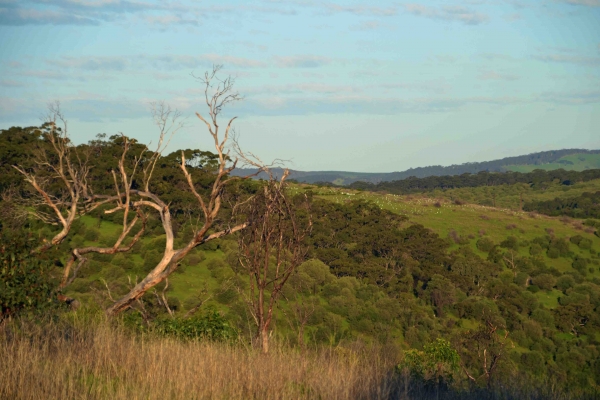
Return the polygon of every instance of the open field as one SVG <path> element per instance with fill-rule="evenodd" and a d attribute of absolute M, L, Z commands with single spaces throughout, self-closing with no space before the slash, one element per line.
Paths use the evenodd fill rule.
<path fill-rule="evenodd" d="M 501 242 L 509 236 L 514 236 L 521 242 L 529 242 L 537 237 L 544 236 L 550 232 L 557 237 L 569 238 L 575 235 L 580 235 L 591 240 L 593 249 L 600 249 L 600 238 L 594 235 L 592 230 L 582 225 L 581 221 L 565 217 L 551 217 L 534 213 L 528 213 L 507 208 L 498 208 L 473 204 L 458 205 L 448 200 L 414 195 L 403 196 L 335 188 L 319 188 L 314 190 L 317 196 L 338 203 L 360 199 L 372 202 L 383 208 L 393 212 L 406 215 L 411 223 L 417 223 L 433 230 L 442 237 L 446 237 L 454 230 L 458 236 L 469 239 L 469 245 L 476 253 L 485 258 L 487 254 L 478 250 L 475 244 L 479 238 L 485 236 L 497 244 Z M 571 260 L 566 258 L 550 259 L 544 255 L 547 264 L 563 272 L 571 270 Z M 529 254 L 529 245 L 520 247 L 519 253 L 524 256 Z M 587 252 L 571 245 L 571 250 L 576 253 L 587 254 Z M 592 276 L 600 276 L 597 268 Z M 599 181 L 593 181 L 593 185 L 598 185 Z M 293 190 L 302 190 L 299 186 Z"/>
<path fill-rule="evenodd" d="M 401 196 L 362 191 L 356 191 L 340 188 L 319 188 L 303 185 L 293 185 L 291 191 L 298 192 L 312 187 L 317 196 L 327 200 L 339 203 L 357 199 L 361 199 L 372 202 L 383 208 L 408 217 L 410 223 L 417 223 L 431 229 L 443 237 L 447 237 L 452 232 L 469 241 L 468 246 L 481 257 L 486 258 L 487 254 L 477 249 L 476 243 L 479 238 L 486 237 L 498 244 L 509 236 L 514 236 L 522 243 L 527 243 L 537 237 L 543 237 L 550 232 L 557 237 L 568 238 L 578 234 L 591 240 L 593 249 L 600 249 L 600 240 L 589 228 L 582 225 L 581 221 L 564 217 L 550 217 L 539 214 L 522 212 L 514 209 L 468 204 L 459 205 L 447 199 L 411 195 Z M 188 309 L 200 301 L 222 310 L 224 305 L 214 300 L 214 296 L 233 272 L 222 262 L 225 255 L 220 249 L 206 251 L 197 250 L 199 261 L 192 267 L 188 267 L 189 259 L 180 266 L 183 273 L 176 272 L 169 279 L 169 295 L 175 303 Z M 536 193 L 536 199 L 549 197 L 553 198 L 560 193 L 570 193 L 588 191 L 600 186 L 600 181 L 592 181 L 585 184 L 569 186 L 569 191 L 552 190 L 547 192 Z M 570 271 L 572 260 L 568 258 L 550 259 L 543 253 L 546 264 L 562 272 Z M 104 220 L 99 227 L 101 239 L 116 234 L 120 226 Z M 88 227 L 98 226 L 97 219 L 83 216 L 82 221 Z M 90 281 L 102 279 L 106 271 L 99 271 L 85 277 Z M 519 247 L 519 255 L 529 256 L 529 245 Z M 578 254 L 589 256 L 588 252 L 571 245 L 571 250 Z M 141 246 L 148 246 L 155 238 L 144 237 L 141 241 Z M 143 264 L 143 259 L 136 253 L 133 260 L 135 264 Z M 136 271 L 128 274 L 133 282 L 139 275 Z M 596 268 L 590 277 L 600 276 L 600 271 Z M 95 242 L 86 241 L 85 245 L 91 245 Z M 210 268 L 211 263 L 220 268 Z M 465 189 L 477 193 L 476 189 Z M 452 248 L 459 247 L 455 243 Z M 550 301 L 553 306 L 556 301 Z"/>

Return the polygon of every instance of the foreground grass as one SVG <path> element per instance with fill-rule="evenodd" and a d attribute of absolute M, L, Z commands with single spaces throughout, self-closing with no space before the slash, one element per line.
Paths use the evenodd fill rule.
<path fill-rule="evenodd" d="M 580 399 L 597 398 L 592 395 L 570 395 L 559 390 L 550 382 L 539 382 L 536 386 L 519 374 L 506 377 L 491 390 L 475 387 L 451 388 L 414 380 L 408 374 L 395 372 L 399 354 L 382 347 L 370 347 L 358 344 L 348 347 L 333 347 L 301 351 L 288 347 L 274 345 L 270 354 L 264 355 L 249 346 L 201 341 L 182 341 L 161 337 L 143 336 L 129 332 L 121 323 L 88 316 L 83 318 L 71 315 L 69 320 L 44 324 L 18 321 L 2 324 L 0 331 L 0 399 L 261 399 L 533 399 Z"/>
<path fill-rule="evenodd" d="M 0 343 L 0 399 L 283 399 L 312 398 L 333 399 L 388 398 L 391 391 L 387 375 L 393 368 L 393 362 L 372 354 L 368 357 L 360 357 L 358 352 L 324 351 L 303 353 L 280 348 L 265 356 L 250 348 L 209 342 L 183 342 L 170 339 L 134 336 L 105 322 L 99 323 L 80 322 L 73 325 L 25 325 L 15 332 L 14 328 L 4 330 Z"/>

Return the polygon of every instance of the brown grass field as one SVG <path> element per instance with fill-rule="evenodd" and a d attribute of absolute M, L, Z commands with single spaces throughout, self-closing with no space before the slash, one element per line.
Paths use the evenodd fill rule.
<path fill-rule="evenodd" d="M 308 398 L 331 399 L 366 399 L 389 398 L 390 390 L 386 377 L 393 368 L 393 357 L 381 357 L 382 352 L 365 349 L 354 351 L 329 350 L 300 352 L 280 346 L 266 356 L 248 346 L 201 342 L 184 342 L 162 338 L 139 337 L 106 322 L 36 325 L 28 324 L 4 329 L 0 342 L 0 399 L 254 399 L 289 399 Z"/>

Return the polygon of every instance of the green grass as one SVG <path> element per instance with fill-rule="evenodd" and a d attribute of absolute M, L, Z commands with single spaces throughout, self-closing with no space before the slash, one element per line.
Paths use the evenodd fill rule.
<path fill-rule="evenodd" d="M 169 281 L 171 288 L 169 292 L 169 296 L 177 299 L 183 302 L 187 299 L 198 296 L 205 288 L 211 293 L 215 293 L 220 286 L 215 278 L 212 277 L 211 272 L 207 266 L 211 260 L 222 259 L 224 256 L 222 252 L 218 250 L 216 251 L 207 251 L 203 252 L 205 259 L 197 265 L 193 266 L 185 266 L 185 271 L 181 273 L 176 272 L 170 276 Z"/>
<path fill-rule="evenodd" d="M 449 201 L 413 195 L 402 196 L 363 191 L 358 191 L 341 188 L 320 188 L 314 191 L 317 197 L 340 203 L 358 199 L 370 201 L 383 208 L 399 214 L 405 214 L 409 219 L 409 223 L 419 223 L 446 238 L 453 229 L 459 235 L 470 239 L 468 245 L 481 257 L 486 258 L 487 254 L 476 249 L 476 242 L 483 235 L 498 244 L 511 235 L 516 237 L 520 242 L 532 240 L 537 237 L 544 236 L 550 231 L 558 238 L 568 238 L 578 234 L 593 241 L 592 248 L 600 251 L 600 238 L 581 229 L 581 221 L 575 219 L 551 217 L 505 208 L 497 208 L 472 204 L 458 205 Z M 568 258 L 551 259 L 542 253 L 543 258 L 547 265 L 553 267 L 562 272 L 572 271 L 572 260 Z M 587 251 L 581 251 L 575 244 L 570 244 L 571 251 L 589 258 L 591 254 Z M 529 245 L 520 247 L 519 252 L 521 256 L 529 256 Z M 291 188 L 294 193 L 303 190 L 302 185 L 298 185 Z M 600 276 L 597 266 L 594 273 L 588 276 Z M 594 181 L 593 185 L 600 185 L 600 181 Z M 450 248 L 458 248 L 457 244 Z"/>
<path fill-rule="evenodd" d="M 547 291 L 541 290 L 535 294 L 538 299 L 539 303 L 545 306 L 546 308 L 551 309 L 558 307 L 558 298 L 563 295 L 561 291 L 554 289 L 551 291 Z"/>
<path fill-rule="evenodd" d="M 600 154 L 573 154 L 571 155 L 565 156 L 552 163 L 537 165 L 514 165 L 505 167 L 507 170 L 519 172 L 530 172 L 536 169 L 551 170 L 560 169 L 580 171 L 600 168 Z"/>
<path fill-rule="evenodd" d="M 592 248 L 600 251 L 600 238 L 590 233 L 577 229 L 579 222 L 575 220 L 558 218 L 526 213 L 508 208 L 497 208 L 473 204 L 458 205 L 447 200 L 421 196 L 401 196 L 351 190 L 343 188 L 312 188 L 317 197 L 340 203 L 356 199 L 361 199 L 373 202 L 383 208 L 408 217 L 410 223 L 419 223 L 445 238 L 453 229 L 459 235 L 470 239 L 468 246 L 482 258 L 486 258 L 488 254 L 477 250 L 476 241 L 483 236 L 490 238 L 494 243 L 498 244 L 511 234 L 521 241 L 530 241 L 536 237 L 547 235 L 547 230 L 552 230 L 557 237 L 568 237 L 579 234 L 592 240 Z M 221 250 L 211 251 L 202 251 L 205 260 L 194 266 L 189 266 L 183 263 L 184 272 L 172 274 L 169 279 L 169 296 L 183 303 L 192 298 L 196 298 L 204 291 L 210 294 L 216 293 L 221 285 L 207 266 L 211 261 L 225 258 Z M 122 227 L 105 219 L 98 228 L 98 219 L 84 215 L 80 220 L 89 228 L 99 229 L 101 238 L 117 235 Z M 551 259 L 542 254 L 546 264 L 562 272 L 572 271 L 570 258 Z M 555 290 L 549 294 L 540 291 L 537 295 L 548 308 L 556 307 L 558 295 Z M 600 180 L 570 187 L 580 191 L 600 186 Z M 571 244 L 571 251 L 589 258 L 591 253 Z M 143 254 L 129 253 L 136 265 L 143 263 Z M 308 185 L 292 185 L 290 190 L 294 193 L 304 191 Z M 523 256 L 529 255 L 529 246 L 522 246 L 518 253 Z M 554 196 L 558 191 L 553 187 L 548 193 L 540 193 L 541 196 Z M 146 236 L 141 239 L 143 245 L 157 238 L 152 236 Z M 220 308 L 226 308 L 212 299 L 206 303 Z M 600 276 L 599 268 L 595 266 L 595 272 L 587 277 Z M 98 245 L 98 242 L 86 242 L 85 245 Z M 455 243 L 450 249 L 459 247 Z M 95 275 L 86 278 L 95 279 Z"/>

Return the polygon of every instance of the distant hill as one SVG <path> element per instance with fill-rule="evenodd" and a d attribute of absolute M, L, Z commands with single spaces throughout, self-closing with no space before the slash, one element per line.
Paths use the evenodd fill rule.
<path fill-rule="evenodd" d="M 358 181 L 377 183 L 384 181 L 402 180 L 411 177 L 423 178 L 433 176 L 459 175 L 465 173 L 477 173 L 481 171 L 496 172 L 516 171 L 521 172 L 528 172 L 538 169 L 551 170 L 556 169 L 575 170 L 579 171 L 600 168 L 600 150 L 572 149 L 564 149 L 533 153 L 491 161 L 466 163 L 458 165 L 444 166 L 439 165 L 433 166 L 412 168 L 401 172 L 379 173 L 367 173 L 340 171 L 303 171 L 291 170 L 290 178 L 305 183 L 327 182 L 339 185 L 348 185 Z M 242 176 L 252 173 L 253 169 L 236 169 L 233 174 Z M 276 168 L 275 173 L 281 175 L 282 171 Z"/>

